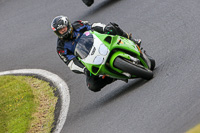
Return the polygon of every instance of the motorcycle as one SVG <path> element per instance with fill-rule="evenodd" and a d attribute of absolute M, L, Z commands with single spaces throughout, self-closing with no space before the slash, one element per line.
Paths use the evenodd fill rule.
<path fill-rule="evenodd" d="M 153 76 L 153 71 L 155 67 L 155 61 L 151 56 L 147 55 L 145 51 L 143 51 L 132 41 L 124 37 L 116 35 L 102 34 L 95 31 L 88 31 L 84 32 L 77 44 L 74 53 L 86 68 L 94 75 L 103 75 L 108 76 L 112 78 L 123 80 L 125 80 L 135 78 L 141 78 L 146 80 L 150 80 Z"/>

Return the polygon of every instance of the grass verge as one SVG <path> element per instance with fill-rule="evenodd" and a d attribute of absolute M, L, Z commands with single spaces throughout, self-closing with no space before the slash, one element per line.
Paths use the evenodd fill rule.
<path fill-rule="evenodd" d="M 40 133 L 48 133 L 51 131 L 53 122 L 54 122 L 54 114 L 55 106 L 57 101 L 57 97 L 55 97 L 53 92 L 53 88 L 51 88 L 47 82 L 32 77 L 22 76 L 0 76 L 0 132 L 5 133 L 31 133 L 35 132 Z"/>
<path fill-rule="evenodd" d="M 197 125 L 186 132 L 187 133 L 200 133 L 200 124 Z"/>

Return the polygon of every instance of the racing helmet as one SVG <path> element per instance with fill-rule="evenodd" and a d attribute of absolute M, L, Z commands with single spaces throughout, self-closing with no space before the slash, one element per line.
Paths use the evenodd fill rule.
<path fill-rule="evenodd" d="M 52 22 L 51 25 L 51 27 L 55 34 L 60 38 L 64 40 L 66 40 L 71 37 L 73 30 L 71 23 L 68 18 L 68 17 L 60 15 L 60 16 L 55 17 Z M 61 34 L 59 32 L 60 29 L 65 28 L 63 27 L 67 27 L 67 31 L 65 33 Z"/>

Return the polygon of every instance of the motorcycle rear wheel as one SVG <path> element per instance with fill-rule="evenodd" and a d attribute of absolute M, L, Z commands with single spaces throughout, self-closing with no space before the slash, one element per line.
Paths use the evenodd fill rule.
<path fill-rule="evenodd" d="M 126 61 L 119 57 L 117 57 L 114 62 L 114 66 L 119 69 L 123 71 L 124 72 L 126 72 L 132 75 L 134 75 L 141 78 L 148 80 L 152 79 L 153 77 L 153 72 L 150 70 L 144 69 L 135 65 L 131 63 Z"/>

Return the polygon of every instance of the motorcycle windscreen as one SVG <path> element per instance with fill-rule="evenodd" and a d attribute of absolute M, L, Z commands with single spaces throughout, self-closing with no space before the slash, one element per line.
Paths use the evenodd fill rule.
<path fill-rule="evenodd" d="M 83 34 L 79 40 L 76 46 L 75 51 L 75 55 L 81 58 L 82 59 L 86 58 L 89 54 L 93 45 L 94 40 L 93 35 L 88 32 L 87 32 Z"/>

